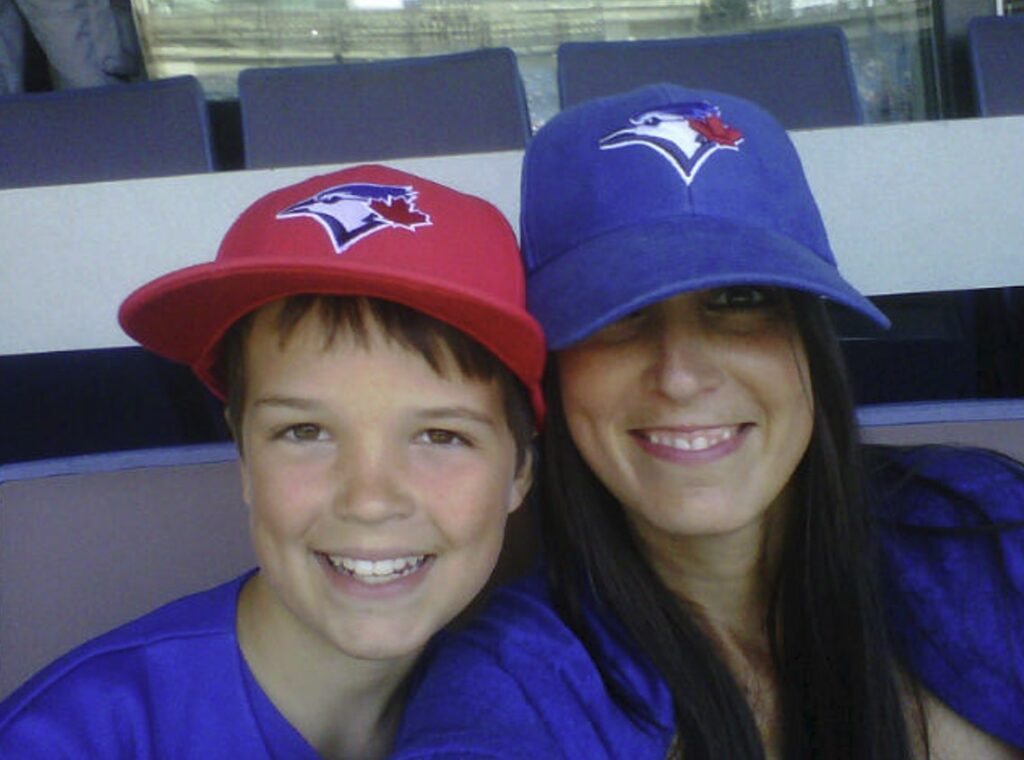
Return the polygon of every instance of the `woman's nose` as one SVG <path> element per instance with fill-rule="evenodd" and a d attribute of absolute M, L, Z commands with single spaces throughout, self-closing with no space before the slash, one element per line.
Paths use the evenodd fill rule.
<path fill-rule="evenodd" d="M 677 402 L 684 402 L 718 387 L 724 376 L 715 343 L 696 319 L 673 319 L 663 322 L 659 327 L 652 346 L 653 354 L 650 373 L 656 390 L 663 395 Z"/>

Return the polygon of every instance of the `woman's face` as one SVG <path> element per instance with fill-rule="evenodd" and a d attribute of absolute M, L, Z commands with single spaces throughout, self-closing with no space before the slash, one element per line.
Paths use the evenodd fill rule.
<path fill-rule="evenodd" d="M 663 538 L 720 535 L 760 527 L 763 518 L 784 493 L 809 443 L 813 422 L 812 398 L 805 351 L 792 319 L 784 290 L 742 285 L 681 294 L 634 313 L 557 354 L 565 414 L 571 435 L 586 462 L 626 509 L 627 515 L 642 539 L 656 542 Z"/>

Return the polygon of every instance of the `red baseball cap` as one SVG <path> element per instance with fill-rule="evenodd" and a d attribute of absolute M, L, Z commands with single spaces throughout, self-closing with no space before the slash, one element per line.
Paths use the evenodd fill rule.
<path fill-rule="evenodd" d="M 214 370 L 221 340 L 228 328 L 249 312 L 278 299 L 297 294 L 359 295 L 398 302 L 454 326 L 494 353 L 527 388 L 539 424 L 545 408 L 540 385 L 546 346 L 539 324 L 526 312 L 524 276 L 515 236 L 505 217 L 490 203 L 423 178 L 380 165 L 362 165 L 308 179 L 264 195 L 241 214 L 226 233 L 214 261 L 171 272 L 137 289 L 120 305 L 119 322 L 128 335 L 159 355 L 188 365 L 212 392 L 223 399 L 226 391 Z"/>

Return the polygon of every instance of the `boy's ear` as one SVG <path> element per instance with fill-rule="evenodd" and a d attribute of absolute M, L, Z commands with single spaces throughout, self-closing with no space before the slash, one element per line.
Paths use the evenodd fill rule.
<path fill-rule="evenodd" d="M 249 475 L 247 463 L 244 459 L 240 458 L 239 463 L 241 486 L 243 500 L 245 504 L 251 506 L 251 498 L 252 494 L 251 479 Z"/>
<path fill-rule="evenodd" d="M 245 456 L 240 430 L 235 430 L 225 409 L 225 418 L 231 435 L 239 455 L 239 468 L 243 501 L 248 505 L 251 505 L 251 481 Z"/>
<path fill-rule="evenodd" d="M 241 431 L 235 429 L 230 416 L 226 407 L 223 412 L 223 413 L 226 426 L 240 458 L 244 460 L 244 448 L 242 444 Z"/>
<path fill-rule="evenodd" d="M 525 451 L 523 460 L 513 481 L 511 488 L 507 511 L 511 514 L 523 504 L 533 485 L 536 461 L 535 446 L 531 444 Z"/>

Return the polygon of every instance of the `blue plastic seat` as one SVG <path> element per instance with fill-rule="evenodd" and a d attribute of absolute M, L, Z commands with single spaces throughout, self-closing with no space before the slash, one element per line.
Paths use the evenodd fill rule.
<path fill-rule="evenodd" d="M 977 113 L 982 116 L 1013 115 L 1024 114 L 1024 15 L 999 17 L 993 16 L 972 18 L 968 25 L 968 47 Z"/>
<path fill-rule="evenodd" d="M 861 104 L 857 93 L 845 35 L 839 27 L 821 26 L 750 34 L 634 41 L 569 42 L 558 48 L 558 78 L 561 107 L 660 81 L 727 92 L 757 102 L 768 110 L 787 128 L 805 128 L 857 124 L 863 121 Z"/>
<path fill-rule="evenodd" d="M 200 84 L 192 75 L 139 83 L 0 96 L 0 189 L 199 173 L 214 169 L 206 104 Z"/>
<path fill-rule="evenodd" d="M 382 160 L 405 157 L 471 153 L 523 149 L 531 134 L 525 93 L 514 53 L 509 48 L 489 48 L 447 55 L 313 66 L 247 69 L 238 79 L 245 163 L 248 168 L 260 168 Z"/>
<path fill-rule="evenodd" d="M 174 366 L 136 347 L 9 356 L 0 356 L 0 416 L 7 430 L 0 443 L 0 463 L 142 447 L 223 439 L 227 435 L 218 407 L 184 367 Z M 18 188 L 201 173 L 214 170 L 206 102 L 198 80 L 190 75 L 140 83 L 14 95 L 0 97 L 0 188 Z"/>

